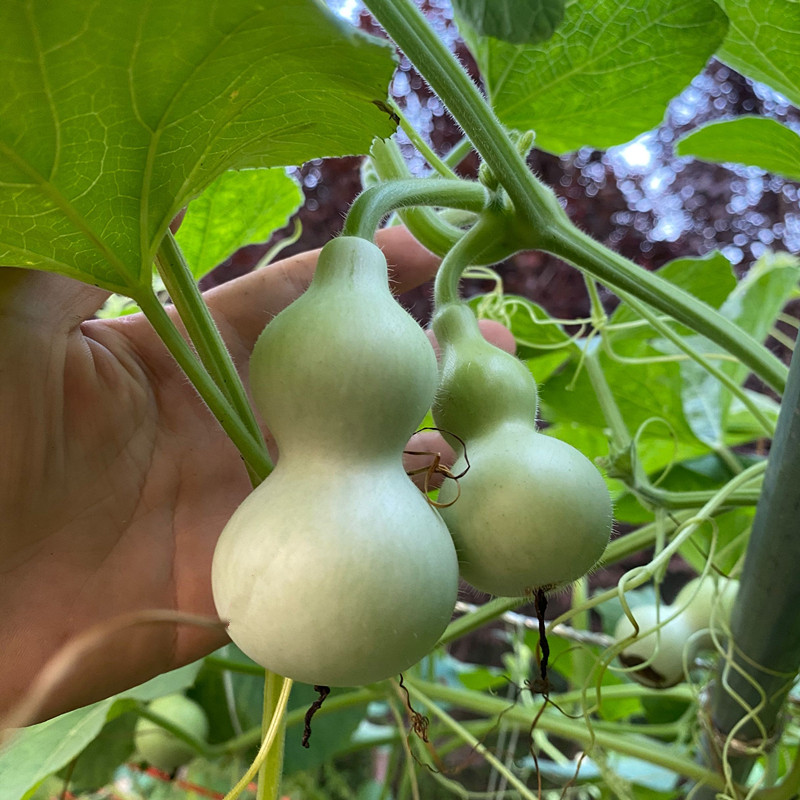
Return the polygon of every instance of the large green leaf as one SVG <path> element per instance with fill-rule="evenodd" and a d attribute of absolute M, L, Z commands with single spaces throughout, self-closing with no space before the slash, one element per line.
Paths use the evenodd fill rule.
<path fill-rule="evenodd" d="M 800 107 L 800 0 L 717 0 L 730 20 L 730 30 L 717 57 L 741 73 L 756 80 L 766 83 L 789 99 L 795 105 Z"/>
<path fill-rule="evenodd" d="M 135 688 L 89 706 L 78 709 L 42 723 L 25 728 L 14 738 L 9 746 L 0 752 L 0 800 L 17 800 L 44 778 L 60 769 L 85 750 L 99 734 L 107 722 L 115 719 L 132 707 L 134 701 L 146 701 L 187 687 L 193 682 L 202 663 L 198 662 L 159 676 Z"/>
<path fill-rule="evenodd" d="M 289 218 L 303 202 L 303 193 L 297 183 L 287 175 L 283 168 L 226 171 L 216 179 L 201 196 L 190 203 L 176 238 L 195 278 L 200 279 L 241 247 L 250 244 L 266 242 L 275 231 L 285 226 Z"/>
<path fill-rule="evenodd" d="M 372 102 L 384 100 L 394 64 L 391 49 L 356 31 L 313 0 L 212 0 L 198 4 L 167 0 L 157 3 L 124 0 L 111 4 L 78 0 L 8 0 L 0 5 L 0 29 L 4 32 L 0 66 L 0 264 L 54 270 L 122 293 L 149 281 L 153 255 L 173 215 L 225 170 L 298 164 L 311 158 L 366 152 L 374 135 L 389 135 L 394 123 Z"/>
<path fill-rule="evenodd" d="M 492 104 L 502 122 L 514 129 L 535 129 L 537 147 L 555 153 L 563 153 L 585 145 L 604 148 L 627 141 L 659 124 L 670 100 L 698 73 L 723 40 L 728 26 L 724 15 L 713 0 L 637 0 L 621 3 L 616 0 L 588 0 L 568 3 L 565 19 L 548 42 L 530 46 L 514 46 L 496 40 L 468 37 L 468 42 L 480 65 Z"/>
<path fill-rule="evenodd" d="M 757 167 L 793 180 L 800 180 L 800 134 L 772 119 L 753 116 L 744 116 L 736 119 L 711 123 L 697 129 L 676 142 L 676 153 L 680 156 L 689 156 L 715 163 L 734 163 Z"/>
<path fill-rule="evenodd" d="M 564 16 L 565 0 L 453 0 L 453 7 L 460 25 L 467 24 L 480 36 L 489 36 L 512 44 L 533 44 L 550 38 Z"/>

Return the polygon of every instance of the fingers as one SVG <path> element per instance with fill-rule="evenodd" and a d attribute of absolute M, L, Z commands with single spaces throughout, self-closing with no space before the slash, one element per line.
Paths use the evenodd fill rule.
<path fill-rule="evenodd" d="M 70 332 L 82 322 L 91 318 L 109 296 L 108 291 L 60 275 L 39 270 L 11 267 L 0 267 L 0 321 L 7 332 L 7 326 L 22 327 L 36 326 L 37 331 Z"/>

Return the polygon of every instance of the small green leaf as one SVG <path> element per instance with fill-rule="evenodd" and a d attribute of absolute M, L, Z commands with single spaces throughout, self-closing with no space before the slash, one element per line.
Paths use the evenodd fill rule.
<path fill-rule="evenodd" d="M 753 116 L 745 116 L 731 120 L 711 123 L 701 127 L 679 140 L 676 145 L 676 155 L 689 156 L 714 163 L 734 163 L 757 167 L 792 180 L 800 180 L 800 135 L 773 119 Z"/>
<path fill-rule="evenodd" d="M 283 168 L 228 171 L 219 176 L 199 197 L 190 203 L 176 238 L 195 278 L 199 280 L 242 246 L 268 241 L 275 231 L 285 226 L 293 213 L 303 204 L 303 193 L 296 181 L 287 175 Z"/>
<path fill-rule="evenodd" d="M 559 155 L 586 145 L 603 148 L 629 141 L 637 135 L 660 124 L 669 102 L 691 81 L 722 42 L 727 29 L 727 20 L 714 0 L 643 0 L 621 3 L 616 0 L 589 0 L 567 4 L 565 19 L 548 42 L 536 45 L 520 46 L 467 35 L 467 41 L 479 64 L 492 103 L 501 121 L 512 129 L 536 131 L 536 147 Z"/>
<path fill-rule="evenodd" d="M 564 17 L 565 0 L 453 0 L 453 8 L 461 24 L 465 23 L 471 27 L 477 35 L 498 39 L 511 44 L 533 44 L 550 38 Z"/>
<path fill-rule="evenodd" d="M 106 723 L 130 709 L 132 700 L 147 701 L 185 688 L 193 682 L 202 662 L 195 663 L 161 675 L 137 687 L 89 706 L 74 710 L 50 720 L 23 729 L 0 754 L 0 800 L 15 800 L 47 776 L 56 772 L 82 752 L 98 735 Z"/>
<path fill-rule="evenodd" d="M 84 791 L 91 792 L 111 782 L 117 768 L 129 758 L 134 751 L 134 729 L 137 717 L 132 714 L 125 714 L 110 721 L 105 725 L 99 734 L 78 756 L 73 771 L 67 766 L 61 772 L 69 774 L 69 788 L 73 794 Z"/>
<path fill-rule="evenodd" d="M 729 33 L 716 56 L 742 74 L 767 84 L 783 95 L 795 106 L 800 106 L 800 0 L 795 0 L 717 0 L 730 20 Z"/>
<path fill-rule="evenodd" d="M 149 281 L 154 255 L 173 216 L 226 170 L 301 164 L 310 158 L 365 153 L 374 137 L 390 135 L 395 124 L 374 102 L 384 100 L 394 67 L 392 48 L 355 30 L 315 0 L 218 0 L 189 7 L 181 0 L 164 0 L 156 4 L 122 0 L 109 6 L 68 0 L 52 3 L 10 0 L 0 5 L 0 28 L 4 35 L 0 69 L 0 264 L 54 271 L 122 293 L 134 292 Z"/>

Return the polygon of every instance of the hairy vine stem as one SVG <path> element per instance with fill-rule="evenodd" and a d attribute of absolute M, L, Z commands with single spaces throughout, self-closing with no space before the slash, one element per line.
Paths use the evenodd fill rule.
<path fill-rule="evenodd" d="M 439 179 L 413 179 L 395 180 L 373 186 L 361 193 L 351 207 L 346 219 L 343 231 L 343 236 L 358 236 L 372 241 L 382 219 L 397 209 L 416 206 L 437 206 L 481 212 L 489 201 L 489 194 L 482 184 L 470 181 Z"/>

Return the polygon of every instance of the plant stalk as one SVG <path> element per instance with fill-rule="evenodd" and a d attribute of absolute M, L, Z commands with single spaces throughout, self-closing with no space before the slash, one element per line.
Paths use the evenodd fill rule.
<path fill-rule="evenodd" d="M 586 749 L 596 746 L 646 761 L 690 778 L 717 790 L 723 789 L 724 782 L 718 774 L 672 752 L 657 740 L 650 740 L 644 737 L 632 737 L 628 734 L 620 735 L 595 728 L 588 728 L 584 719 L 575 720 L 558 713 L 544 713 L 537 717 L 540 709 L 519 704 L 511 705 L 507 700 L 471 690 L 451 687 L 407 677 L 405 681 L 412 695 L 416 692 L 429 698 L 486 716 L 495 717 L 502 714 L 505 722 L 529 729 L 535 720 L 537 730 L 574 741 Z"/>
<path fill-rule="evenodd" d="M 485 208 L 489 200 L 488 192 L 482 184 L 470 181 L 437 179 L 413 179 L 391 181 L 373 186 L 361 193 L 351 206 L 346 219 L 343 231 L 343 236 L 359 236 L 371 242 L 383 218 L 397 209 L 416 206 L 438 206 L 480 212 Z"/>
<path fill-rule="evenodd" d="M 177 328 L 150 287 L 146 290 L 138 293 L 134 298 L 167 348 L 229 437 L 242 454 L 245 460 L 259 474 L 267 475 L 272 467 L 262 442 L 255 439 L 223 393 L 202 365 Z"/>
<path fill-rule="evenodd" d="M 761 498 L 758 504 L 731 621 L 731 640 L 711 690 L 704 761 L 707 766 L 722 770 L 731 780 L 741 782 L 747 777 L 758 756 L 770 750 L 781 732 L 781 712 L 792 685 L 800 669 L 800 582 L 797 578 L 797 568 L 800 563 L 800 537 L 797 532 L 800 515 L 800 348 L 796 348 L 792 358 L 786 392 L 780 411 L 764 480 Z M 713 795 L 701 789 L 696 796 L 701 800 L 709 800 Z"/>
<path fill-rule="evenodd" d="M 216 325 L 173 235 L 168 231 L 159 248 L 156 261 L 157 267 L 172 301 L 203 364 L 214 381 L 229 401 L 252 437 L 261 444 L 263 458 L 271 467 L 271 463 L 261 430 L 256 419 L 240 377 Z M 256 483 L 264 479 L 268 473 L 247 462 L 255 473 Z"/>

